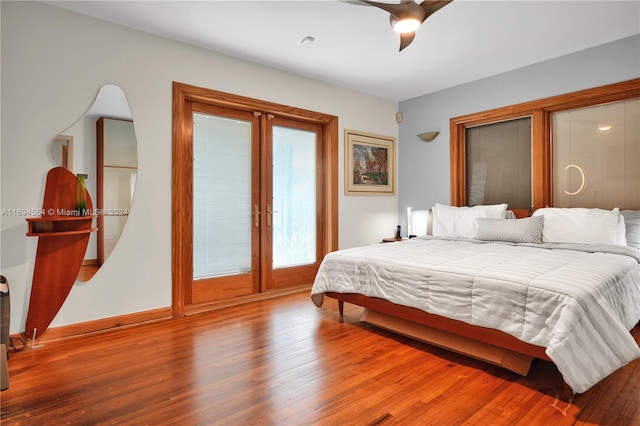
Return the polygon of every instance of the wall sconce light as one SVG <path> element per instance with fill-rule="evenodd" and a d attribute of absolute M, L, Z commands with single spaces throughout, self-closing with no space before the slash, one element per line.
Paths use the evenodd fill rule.
<path fill-rule="evenodd" d="M 434 140 L 439 134 L 439 131 L 434 131 L 432 132 L 424 132 L 417 135 L 419 138 L 426 142 L 430 142 Z"/>

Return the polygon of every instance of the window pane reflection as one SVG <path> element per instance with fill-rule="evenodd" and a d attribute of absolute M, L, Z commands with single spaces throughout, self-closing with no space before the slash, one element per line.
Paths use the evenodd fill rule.
<path fill-rule="evenodd" d="M 640 98 L 632 100 L 561 112 L 552 114 L 552 199 L 554 207 L 588 207 L 634 209 L 640 209 Z"/>

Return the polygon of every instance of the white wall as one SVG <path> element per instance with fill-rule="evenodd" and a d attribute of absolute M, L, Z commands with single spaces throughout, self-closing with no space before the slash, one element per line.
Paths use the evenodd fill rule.
<path fill-rule="evenodd" d="M 473 82 L 401 102 L 400 107 L 403 117 L 399 133 L 400 142 L 398 165 L 400 188 L 399 193 L 398 212 L 401 223 L 406 224 L 406 208 L 410 206 L 414 209 L 428 209 L 438 202 L 448 204 L 450 200 L 450 144 L 449 119 L 455 117 L 524 102 L 628 80 L 640 77 L 640 35 L 617 41 Z M 416 135 L 428 131 L 440 131 L 439 135 L 433 142 L 427 143 L 420 140 Z"/>
<path fill-rule="evenodd" d="M 339 247 L 343 248 L 376 242 L 392 234 L 397 223 L 397 196 L 343 196 L 343 133 L 345 128 L 397 137 L 398 126 L 395 120 L 398 103 L 242 61 L 77 14 L 45 4 L 26 2 L 1 2 L 2 77 L 1 81 L 1 209 L 41 208 L 46 173 L 53 165 L 48 151 L 51 138 L 75 122 L 91 104 L 102 84 L 115 83 L 125 91 L 133 115 L 139 150 L 138 180 L 130 215 L 122 236 L 110 258 L 88 283 L 77 282 L 51 327 L 60 326 L 169 306 L 171 302 L 171 193 L 172 81 L 176 81 L 338 116 L 340 144 L 339 209 Z M 9 279 L 12 305 L 11 333 L 24 331 L 37 239 L 25 236 L 27 227 L 24 217 L 7 214 L 1 217 L 1 272 Z"/>

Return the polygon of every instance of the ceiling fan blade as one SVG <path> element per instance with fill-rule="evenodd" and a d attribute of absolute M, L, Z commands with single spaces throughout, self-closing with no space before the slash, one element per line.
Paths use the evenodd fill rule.
<path fill-rule="evenodd" d="M 352 5 L 369 7 L 371 5 L 363 3 L 362 1 L 358 0 L 338 0 L 344 3 L 347 3 Z"/>
<path fill-rule="evenodd" d="M 420 3 L 421 7 L 425 10 L 427 17 L 431 15 L 445 6 L 454 0 L 425 0 Z"/>
<path fill-rule="evenodd" d="M 399 51 L 401 51 L 409 45 L 414 40 L 415 36 L 415 32 L 410 32 L 408 33 L 400 33 L 400 46 Z"/>
<path fill-rule="evenodd" d="M 407 19 L 414 19 L 422 23 L 431 15 L 454 0 L 424 0 L 419 4 L 412 0 L 402 0 L 398 3 L 392 4 L 388 3 L 384 3 L 368 0 L 359 0 L 360 3 L 376 7 L 386 11 L 391 14 L 390 21 L 393 27 L 396 21 Z M 415 32 L 410 32 L 406 33 L 400 33 L 400 47 L 399 51 L 401 51 L 412 43 L 415 37 Z M 343 1 L 352 2 L 348 0 L 341 0 Z"/>
<path fill-rule="evenodd" d="M 388 12 L 394 16 L 400 19 L 410 16 L 414 17 L 423 21 L 427 17 L 421 18 L 425 13 L 425 9 L 420 5 L 411 0 L 403 0 L 397 4 L 383 3 L 367 0 L 359 0 L 363 3 L 380 8 Z"/>

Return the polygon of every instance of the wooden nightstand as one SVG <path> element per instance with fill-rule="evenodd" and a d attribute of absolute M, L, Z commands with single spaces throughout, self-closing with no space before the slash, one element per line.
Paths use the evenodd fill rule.
<path fill-rule="evenodd" d="M 404 241 L 402 240 L 406 240 L 409 238 L 399 238 L 393 237 L 391 238 L 383 238 L 382 243 L 395 242 Z"/>

